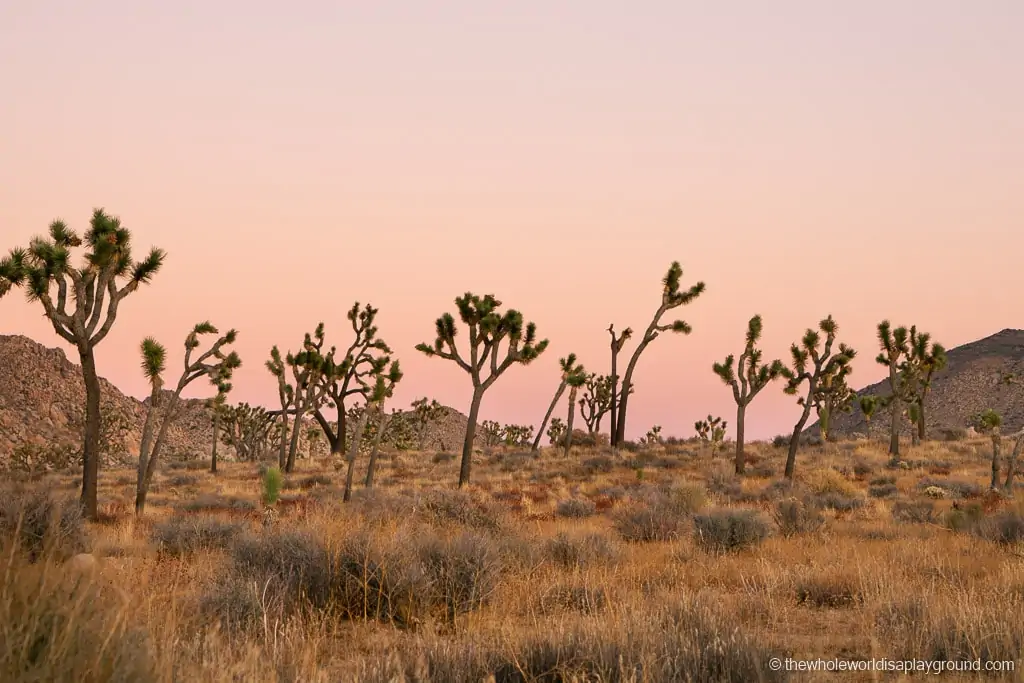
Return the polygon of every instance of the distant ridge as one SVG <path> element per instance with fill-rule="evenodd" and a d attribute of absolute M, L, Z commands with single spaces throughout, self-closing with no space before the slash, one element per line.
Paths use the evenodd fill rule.
<path fill-rule="evenodd" d="M 1024 330 L 1007 328 L 993 335 L 947 350 L 948 366 L 935 376 L 926 404 L 928 438 L 941 437 L 943 431 L 971 426 L 971 418 L 989 407 L 1002 415 L 1004 431 L 1016 431 L 1024 427 Z M 868 433 L 867 423 L 859 410 L 855 407 L 852 413 L 834 417 L 832 428 L 836 434 Z M 889 410 L 880 410 L 871 420 L 871 433 L 883 434 L 888 432 L 890 415 Z M 885 395 L 888 391 L 888 381 L 884 380 L 858 390 L 858 395 Z M 912 424 L 904 417 L 901 433 L 908 434 Z M 1019 381 L 1008 384 L 1004 381 L 1007 376 L 1015 376 Z"/>

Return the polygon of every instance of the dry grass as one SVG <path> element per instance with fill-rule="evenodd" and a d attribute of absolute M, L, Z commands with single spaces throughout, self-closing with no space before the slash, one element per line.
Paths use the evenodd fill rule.
<path fill-rule="evenodd" d="M 572 459 L 546 454 L 537 460 L 494 448 L 474 465 L 475 486 L 455 492 L 458 462 L 410 452 L 382 460 L 378 491 L 358 491 L 351 504 L 342 504 L 333 463 L 300 461 L 272 527 L 262 525 L 259 467 L 223 462 L 217 475 L 181 466 L 160 475 L 145 519 L 134 519 L 129 471 L 102 472 L 103 523 L 87 525 L 43 492 L 73 492 L 71 476 L 51 475 L 8 487 L 0 507 L 0 558 L 4 574 L 0 605 L 0 681 L 37 681 L 491 681 L 605 682 L 835 680 L 873 680 L 870 675 L 772 672 L 770 657 L 819 658 L 1010 659 L 1024 668 L 1024 507 L 983 494 L 988 475 L 983 445 L 927 443 L 907 454 L 910 467 L 886 469 L 887 454 L 868 443 L 810 448 L 800 454 L 797 482 L 791 486 L 758 475 L 736 480 L 723 457 L 677 449 L 611 455 L 607 448 L 584 448 Z M 755 444 L 750 456 L 761 472 L 782 471 L 783 452 Z M 85 549 L 97 558 L 95 568 L 73 569 L 66 558 Z M 1024 670 L 1003 676 L 1004 680 L 1024 680 Z"/>

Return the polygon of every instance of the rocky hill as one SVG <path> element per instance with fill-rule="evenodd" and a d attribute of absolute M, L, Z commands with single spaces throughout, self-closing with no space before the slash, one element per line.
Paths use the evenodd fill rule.
<path fill-rule="evenodd" d="M 1003 417 L 1003 432 L 1011 432 L 1024 428 L 1024 330 L 1005 329 L 994 335 L 948 350 L 948 366 L 934 378 L 927 404 L 927 424 L 930 437 L 940 437 L 946 431 L 960 429 L 970 426 L 972 417 L 991 407 Z M 835 434 L 868 433 L 868 425 L 859 410 L 855 409 L 852 413 L 840 415 L 832 421 Z M 889 410 L 881 410 L 871 419 L 870 432 L 877 434 L 887 434 L 890 416 Z M 883 381 L 858 390 L 858 395 L 885 395 L 888 391 L 888 381 Z M 912 424 L 904 418 L 902 432 L 908 434 Z M 1007 383 L 1008 376 L 1016 379 Z"/>
<path fill-rule="evenodd" d="M 29 451 L 52 448 L 74 450 L 80 446 L 84 413 L 85 391 L 80 367 L 68 359 L 63 350 L 47 347 L 21 335 L 0 335 L 0 463 L 6 462 L 18 451 L 22 456 Z M 105 460 L 130 463 L 137 455 L 148 399 L 141 401 L 125 395 L 109 382 L 100 378 L 106 437 Z M 209 451 L 213 437 L 211 413 L 202 399 L 185 399 L 177 420 L 169 429 L 164 453 L 169 457 L 187 458 L 205 456 Z M 442 417 L 428 427 L 425 436 L 425 450 L 460 450 L 467 423 L 466 415 L 446 406 Z M 300 441 L 300 453 L 309 453 L 304 429 Z M 322 438 L 314 447 L 315 452 L 326 454 L 326 444 Z M 231 448 L 221 445 L 219 453 L 229 458 L 233 455 Z"/>

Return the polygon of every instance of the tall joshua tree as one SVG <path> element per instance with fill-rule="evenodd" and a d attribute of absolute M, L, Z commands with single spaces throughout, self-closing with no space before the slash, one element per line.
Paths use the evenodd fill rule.
<path fill-rule="evenodd" d="M 737 407 L 735 473 L 741 476 L 745 470 L 744 442 L 745 409 L 762 389 L 781 375 L 784 369 L 783 363 L 777 359 L 766 365 L 761 365 L 762 351 L 755 346 L 761 337 L 763 327 L 761 315 L 755 315 L 749 320 L 745 347 L 734 369 L 734 356 L 730 353 L 722 363 L 714 363 L 713 370 L 725 384 L 731 387 Z"/>
<path fill-rule="evenodd" d="M 617 362 L 618 356 L 622 349 L 623 344 L 631 338 L 633 331 L 628 326 L 617 338 L 614 329 L 614 325 L 610 324 L 608 330 L 611 337 L 610 347 L 611 351 L 611 372 L 610 376 L 611 386 L 610 415 L 611 422 L 610 431 L 610 442 L 613 447 L 618 445 L 616 441 L 616 432 L 618 409 L 618 389 L 619 377 L 617 371 Z"/>
<path fill-rule="evenodd" d="M 669 324 L 660 324 L 661 317 L 668 311 L 691 302 L 705 291 L 705 282 L 698 282 L 687 290 L 680 291 L 680 280 L 683 272 L 679 262 L 673 262 L 663 279 L 662 300 L 649 325 L 630 359 L 623 377 L 622 387 L 619 391 L 618 409 L 613 442 L 618 445 L 624 441 L 629 390 L 632 386 L 632 376 L 641 355 L 648 345 L 663 332 L 669 331 L 688 335 L 693 329 L 685 321 L 677 320 Z"/>
<path fill-rule="evenodd" d="M 355 462 L 358 456 L 361 441 L 369 418 L 372 413 L 383 412 L 383 404 L 393 393 L 394 386 L 403 376 L 398 361 L 391 361 L 385 373 L 385 365 L 390 359 L 376 359 L 369 374 L 372 382 L 372 386 L 364 382 L 360 383 L 364 391 L 365 403 L 356 427 L 354 431 L 349 453 L 345 488 L 342 501 L 347 502 L 351 499 L 354 475 Z M 368 486 L 372 486 L 373 475 L 372 471 L 373 463 L 371 463 L 371 470 L 368 475 Z M 383 433 L 382 425 L 378 425 L 378 434 Z"/>
<path fill-rule="evenodd" d="M 213 436 L 211 450 L 211 462 L 210 473 L 217 473 L 218 442 L 220 438 L 220 432 L 221 422 L 225 412 L 227 395 L 233 387 L 229 381 L 230 375 L 226 376 L 222 374 L 211 376 L 211 381 L 217 389 L 216 395 L 208 401 L 208 405 L 213 413 Z"/>
<path fill-rule="evenodd" d="M 837 353 L 832 353 L 838 327 L 831 315 L 819 322 L 818 330 L 807 329 L 799 345 L 795 343 L 791 346 L 792 369 L 786 368 L 782 374 L 788 381 L 784 392 L 789 395 L 796 395 L 802 384 L 806 383 L 806 393 L 798 399 L 798 405 L 802 406 L 802 413 L 794 428 L 790 441 L 785 470 L 785 476 L 789 481 L 793 479 L 800 436 L 807 422 L 822 378 L 833 374 L 838 366 L 846 365 L 855 357 L 855 351 L 841 343 Z M 822 349 L 822 334 L 826 336 Z"/>
<path fill-rule="evenodd" d="M 286 370 L 286 364 L 276 345 L 271 348 L 270 358 L 265 364 L 266 368 L 277 379 L 279 401 L 281 406 L 280 417 L 280 422 L 278 450 L 278 466 L 282 471 L 286 466 L 289 428 L 289 410 L 293 408 L 295 401 L 295 388 L 287 381 Z"/>
<path fill-rule="evenodd" d="M 334 367 L 333 358 L 335 351 L 332 347 L 325 356 L 322 352 L 324 341 L 324 324 L 320 322 L 312 335 L 306 333 L 302 350 L 295 354 L 288 353 L 284 362 L 291 370 L 294 383 L 292 409 L 294 413 L 294 422 L 284 472 L 291 473 L 294 469 L 303 417 L 311 411 L 317 409 L 323 401 L 328 388 L 328 383 L 320 381 L 321 376 L 325 374 L 330 375 Z"/>
<path fill-rule="evenodd" d="M 906 400 L 908 387 L 901 374 L 902 365 L 910 356 L 909 340 L 911 335 L 916 335 L 916 328 L 911 328 L 909 334 L 906 327 L 892 328 L 889 320 L 883 320 L 877 326 L 877 336 L 882 350 L 876 358 L 876 362 L 887 367 L 890 392 L 884 402 L 891 412 L 889 453 L 896 459 L 899 455 L 899 432 L 903 409 L 901 404 Z"/>
<path fill-rule="evenodd" d="M 989 434 L 992 442 L 991 476 L 990 489 L 997 489 L 999 483 L 1001 432 L 1002 419 L 999 413 L 991 409 L 987 409 L 975 417 L 975 426 L 980 433 Z"/>
<path fill-rule="evenodd" d="M 391 350 L 385 341 L 377 336 L 378 330 L 374 321 L 379 310 L 368 303 L 362 309 L 356 301 L 346 314 L 354 334 L 353 340 L 342 356 L 335 354 L 333 360 L 324 366 L 317 380 L 324 394 L 323 404 L 316 407 L 312 414 L 324 432 L 332 454 L 345 454 L 348 429 L 348 400 L 365 396 L 364 384 L 375 368 L 385 367 L 390 359 Z M 332 426 L 323 413 L 324 404 L 336 409 L 336 423 Z"/>
<path fill-rule="evenodd" d="M 185 352 L 183 371 L 171 395 L 164 400 L 161 389 L 164 383 L 160 376 L 164 369 L 166 353 L 164 347 L 151 337 L 144 339 L 141 345 L 142 367 L 152 386 L 151 400 L 144 425 L 139 459 L 137 491 L 135 507 L 137 516 L 143 514 L 148 491 L 169 426 L 177 418 L 181 394 L 188 385 L 203 377 L 216 378 L 223 382 L 230 380 L 232 371 L 240 366 L 241 362 L 236 352 L 224 353 L 223 347 L 233 343 L 237 336 L 236 330 L 230 330 L 218 338 L 211 347 L 193 360 L 192 355 L 200 344 L 199 335 L 219 334 L 217 328 L 207 321 L 196 325 L 187 336 L 184 344 Z M 159 419 L 159 428 L 154 441 L 152 437 Z"/>
<path fill-rule="evenodd" d="M 559 363 L 561 370 L 561 374 L 560 381 L 553 398 L 537 432 L 531 448 L 531 452 L 537 452 L 539 449 L 540 442 L 552 414 L 568 383 L 570 378 L 579 373 L 581 367 L 577 363 L 577 357 L 575 353 L 571 353 L 566 357 L 559 359 Z"/>
<path fill-rule="evenodd" d="M 587 378 L 587 374 L 583 366 L 577 366 L 569 375 L 566 380 L 570 389 L 567 422 L 564 443 L 564 457 L 568 457 L 572 443 L 573 433 L 573 427 L 575 415 L 577 396 L 579 389 L 586 384 Z"/>
<path fill-rule="evenodd" d="M 118 219 L 97 208 L 93 213 L 88 231 L 81 237 L 60 220 L 51 223 L 48 237 L 35 237 L 27 249 L 15 249 L 0 264 L 0 296 L 16 286 L 26 286 L 29 300 L 40 302 L 57 335 L 75 347 L 79 355 L 86 392 L 86 413 L 83 448 L 83 469 L 81 501 L 85 515 L 94 520 L 97 515 L 97 489 L 100 453 L 101 420 L 100 387 L 94 353 L 95 348 L 108 334 L 116 319 L 120 303 L 142 285 L 149 283 L 164 262 L 165 252 L 154 247 L 142 261 L 135 261 L 132 256 L 130 232 Z M 85 246 L 86 252 L 80 266 L 71 265 L 72 249 Z"/>
<path fill-rule="evenodd" d="M 823 373 L 817 389 L 812 399 L 818 418 L 819 429 L 822 442 L 834 440 L 834 434 L 831 429 L 832 418 L 840 413 L 851 413 L 853 408 L 852 402 L 856 396 L 848 384 L 846 378 L 852 371 L 852 366 L 847 363 L 835 365 L 829 373 Z"/>
<path fill-rule="evenodd" d="M 480 296 L 468 292 L 455 299 L 461 321 L 468 327 L 469 356 L 468 361 L 456 347 L 457 328 L 452 314 L 446 313 L 436 320 L 436 338 L 433 345 L 420 343 L 415 348 L 430 357 L 436 356 L 454 362 L 471 377 L 473 390 L 460 470 L 459 487 L 466 485 L 470 478 L 473 444 L 480 407 L 484 394 L 505 371 L 514 364 L 528 364 L 538 357 L 548 346 L 548 340 L 536 341 L 536 325 L 532 322 L 525 324 L 521 313 L 513 308 L 502 314 L 498 310 L 502 303 L 492 295 Z M 503 340 L 507 344 L 504 356 L 498 351 Z"/>
<path fill-rule="evenodd" d="M 917 334 L 913 328 L 910 343 L 910 361 L 915 367 L 916 373 L 915 401 L 917 408 L 917 419 L 916 423 L 918 439 L 923 442 L 927 436 L 926 413 L 926 400 L 931 389 L 933 379 L 936 374 L 946 368 L 948 359 L 944 346 L 938 343 L 930 343 L 930 335 L 925 333 Z"/>

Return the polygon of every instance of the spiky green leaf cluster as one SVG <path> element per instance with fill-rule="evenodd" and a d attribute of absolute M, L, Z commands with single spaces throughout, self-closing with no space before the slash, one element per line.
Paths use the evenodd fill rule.
<path fill-rule="evenodd" d="M 734 354 L 728 355 L 722 363 L 714 363 L 712 368 L 714 373 L 728 386 L 732 388 L 735 401 L 739 407 L 748 405 L 759 392 L 771 382 L 783 375 L 786 369 L 782 361 L 777 359 L 766 365 L 762 364 L 763 351 L 755 347 L 760 340 L 763 329 L 763 323 L 760 315 L 755 315 L 748 322 L 748 327 L 745 338 L 746 344 L 737 364 Z"/>

